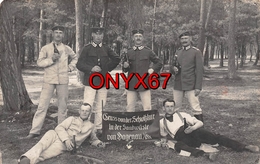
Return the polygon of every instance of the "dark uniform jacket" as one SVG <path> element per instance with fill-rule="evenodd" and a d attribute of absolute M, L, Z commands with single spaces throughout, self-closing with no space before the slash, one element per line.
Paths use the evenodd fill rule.
<path fill-rule="evenodd" d="M 203 71 L 203 60 L 201 51 L 195 47 L 190 46 L 186 51 L 184 48 L 180 48 L 176 53 L 177 57 L 178 64 L 179 62 L 180 68 L 178 74 L 175 75 L 175 79 L 174 88 L 176 90 L 187 91 L 197 89 L 201 90 L 202 89 Z"/>
<path fill-rule="evenodd" d="M 94 66 L 99 65 L 103 71 L 99 72 L 103 75 L 104 79 L 106 79 L 105 77 L 107 72 L 111 71 L 117 66 L 120 61 L 120 60 L 119 56 L 115 53 L 108 47 L 104 45 L 100 46 L 96 46 L 96 45 L 97 44 L 93 43 L 85 46 L 81 52 L 80 56 L 76 65 L 77 69 L 83 72 L 84 74 L 83 84 L 87 86 L 90 86 L 89 82 L 89 78 L 92 73 L 91 70 Z M 93 79 L 93 84 L 98 87 L 101 83 L 101 81 L 99 77 L 95 76 Z"/>
<path fill-rule="evenodd" d="M 140 76 L 141 77 L 146 73 L 148 73 L 148 70 L 150 67 L 151 62 L 153 62 L 153 66 L 152 64 L 151 68 L 153 68 L 155 72 L 159 73 L 160 70 L 162 66 L 162 62 L 158 57 L 152 50 L 147 47 L 140 46 L 142 47 L 139 50 L 138 48 L 134 46 L 133 48 L 128 49 L 127 56 L 130 65 L 129 68 L 125 69 L 123 69 L 124 72 L 128 72 L 128 76 L 132 73 L 138 73 Z M 139 80 L 135 77 L 137 76 L 133 76 L 129 83 L 129 90 L 132 91 L 142 91 L 146 90 L 142 85 L 138 86 L 140 87 L 136 89 L 134 88 L 136 84 L 137 84 Z M 149 89 L 148 79 L 148 75 L 144 80 Z"/>

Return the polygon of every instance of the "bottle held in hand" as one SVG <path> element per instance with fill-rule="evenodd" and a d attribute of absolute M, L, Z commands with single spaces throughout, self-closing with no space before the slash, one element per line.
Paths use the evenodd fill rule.
<path fill-rule="evenodd" d="M 174 70 L 174 71 L 176 75 L 180 72 L 181 66 L 178 61 L 177 56 L 176 54 L 173 58 L 173 63 L 172 61 L 173 66 L 177 68 L 177 70 Z"/>
<path fill-rule="evenodd" d="M 76 154 L 77 152 L 76 146 L 75 135 L 73 135 L 73 151 L 72 149 L 71 154 Z"/>
<path fill-rule="evenodd" d="M 55 44 L 56 43 L 53 43 L 54 49 L 54 53 L 52 57 L 52 59 L 55 63 L 60 57 L 60 54 Z"/>
<path fill-rule="evenodd" d="M 184 122 L 184 131 L 188 126 L 188 125 L 186 121 L 186 118 L 183 118 Z"/>
<path fill-rule="evenodd" d="M 53 43 L 54 49 L 54 53 L 60 54 L 59 53 L 59 52 L 55 44 L 56 43 Z"/>

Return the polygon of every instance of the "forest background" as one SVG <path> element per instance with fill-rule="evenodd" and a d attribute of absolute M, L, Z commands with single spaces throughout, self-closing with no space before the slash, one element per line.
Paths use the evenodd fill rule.
<path fill-rule="evenodd" d="M 258 64 L 260 47 L 259 38 L 259 0 L 224 0 L 220 1 L 208 0 L 165 0 L 161 1 L 157 0 L 91 0 L 87 1 L 77 0 L 24 0 L 20 1 L 12 0 L 6 0 L 1 5 L 1 66 L 1 87 L 5 98 L 4 109 L 14 111 L 22 109 L 28 109 L 32 103 L 29 98 L 21 75 L 21 71 L 24 66 L 36 62 L 41 47 L 52 40 L 51 35 L 51 27 L 58 24 L 66 27 L 64 43 L 73 48 L 78 55 L 84 45 L 89 43 L 91 39 L 90 33 L 91 27 L 98 26 L 105 28 L 105 37 L 104 42 L 110 46 L 120 55 L 123 46 L 130 47 L 132 43 L 131 40 L 131 30 L 141 28 L 145 30 L 146 45 L 155 51 L 165 64 L 171 63 L 174 54 L 179 46 L 178 35 L 182 32 L 188 30 L 194 35 L 193 39 L 193 44 L 203 52 L 205 68 L 209 66 L 209 61 L 216 58 L 220 59 L 220 66 L 223 66 L 223 59 L 228 58 L 228 78 L 236 78 L 236 70 L 244 65 L 248 52 L 250 61 L 255 57 L 254 65 Z M 10 84 L 14 89 L 8 89 Z"/>
<path fill-rule="evenodd" d="M 55 25 L 62 25 L 66 27 L 64 43 L 70 46 L 78 54 L 84 45 L 88 44 L 91 40 L 90 27 L 100 26 L 105 28 L 105 35 L 104 42 L 121 55 L 123 47 L 132 47 L 131 33 L 132 29 L 144 29 L 145 43 L 149 48 L 153 49 L 164 62 L 164 69 L 171 62 L 176 51 L 180 46 L 178 35 L 182 32 L 188 30 L 193 33 L 193 45 L 197 47 L 203 52 L 205 71 L 204 93 L 201 97 L 206 100 L 202 106 L 211 108 L 218 108 L 213 112 L 205 113 L 208 126 L 211 130 L 222 128 L 223 132 L 242 140 L 239 132 L 230 131 L 230 126 L 224 126 L 230 118 L 223 118 L 222 105 L 229 109 L 228 114 L 232 116 L 232 122 L 228 124 L 238 128 L 243 125 L 248 128 L 243 129 L 250 141 L 259 145 L 259 137 L 254 133 L 259 123 L 255 121 L 259 114 L 259 65 L 260 43 L 259 39 L 260 1 L 255 0 L 126 0 L 6 0 L 1 3 L 0 10 L 0 75 L 2 104 L 0 104 L 1 120 L 1 129 L 7 132 L 1 135 L 1 141 L 7 140 L 1 149 L 7 149 L 19 144 L 18 149 L 13 148 L 6 152 L 8 162 L 27 149 L 36 141 L 23 148 L 23 144 L 15 138 L 9 138 L 5 136 L 27 135 L 25 131 L 15 131 L 19 129 L 25 129 L 21 126 L 30 126 L 31 120 L 31 115 L 38 105 L 34 100 L 39 98 L 40 90 L 31 94 L 31 87 L 40 87 L 42 73 L 42 69 L 36 67 L 36 61 L 41 47 L 52 41 L 51 28 Z M 70 100 L 79 102 L 82 98 L 82 86 L 76 83 L 80 78 L 79 72 L 72 73 L 75 82 L 71 89 Z M 207 101 L 211 93 L 219 89 L 220 86 L 221 93 L 226 101 L 213 107 L 212 101 Z M 154 103 L 159 101 L 155 97 L 171 96 L 170 91 L 173 87 L 169 86 L 168 90 L 159 90 L 153 97 Z M 120 96 L 120 104 L 110 99 L 111 105 L 108 109 L 125 107 L 125 100 Z M 242 156 L 251 156 L 246 154 L 232 156 L 230 161 L 244 160 Z M 235 102 L 242 105 L 230 106 L 235 103 L 227 100 L 234 100 L 236 96 L 240 97 Z M 221 119 L 226 123 L 222 126 L 214 124 Z M 149 161 L 151 157 L 139 159 L 135 157 L 140 161 Z M 77 109 L 78 102 L 68 108 Z M 115 94 L 123 90 L 116 91 L 112 90 L 110 96 Z M 243 115 L 236 114 L 240 112 L 246 114 L 246 122 Z M 46 125 L 46 130 L 52 127 L 51 123 Z M 159 156 L 155 155 L 154 161 L 160 160 Z M 116 149 L 119 153 L 126 150 Z M 148 146 L 147 151 L 154 150 Z M 26 124 L 16 124 L 22 121 Z M 147 148 L 137 148 L 145 151 Z M 234 125 L 238 118 L 237 127 Z M 166 161 L 166 157 L 158 152 L 162 156 Z M 152 105 L 158 107 L 158 103 Z M 111 155 L 110 163 L 114 155 Z M 251 161 L 257 157 L 253 156 Z M 75 114 L 72 109 L 71 114 Z M 130 161 L 135 159 L 131 157 Z"/>

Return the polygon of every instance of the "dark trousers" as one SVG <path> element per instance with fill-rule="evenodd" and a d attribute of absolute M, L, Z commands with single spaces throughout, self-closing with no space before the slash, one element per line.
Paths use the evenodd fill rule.
<path fill-rule="evenodd" d="M 186 134 L 184 131 L 183 125 L 177 132 L 174 139 L 178 142 L 175 145 L 175 149 L 177 152 L 181 152 L 179 151 L 184 150 L 190 152 L 192 156 L 199 156 L 204 154 L 204 151 L 196 149 L 196 147 L 201 147 L 199 146 L 203 143 L 210 144 L 218 144 L 232 149 L 239 152 L 239 151 L 243 151 L 245 147 L 245 145 L 237 141 L 231 139 L 225 136 L 217 134 L 212 133 L 208 131 L 203 128 L 200 128 L 196 130 L 189 134 Z"/>

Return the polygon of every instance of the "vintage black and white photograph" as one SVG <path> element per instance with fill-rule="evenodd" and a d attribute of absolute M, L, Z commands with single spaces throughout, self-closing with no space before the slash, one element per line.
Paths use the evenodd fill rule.
<path fill-rule="evenodd" d="M 0 0 L 0 164 L 195 164 L 260 164 L 260 62 L 260 0 Z"/>

